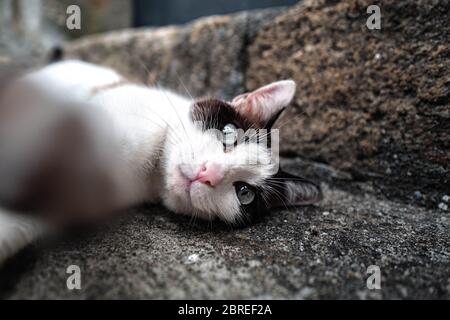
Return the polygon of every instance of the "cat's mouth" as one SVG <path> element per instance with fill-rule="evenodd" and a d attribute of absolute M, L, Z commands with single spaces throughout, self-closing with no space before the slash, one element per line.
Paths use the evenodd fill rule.
<path fill-rule="evenodd" d="M 197 183 L 196 179 L 192 179 L 191 177 L 186 176 L 180 168 L 177 168 L 177 181 L 176 183 L 179 187 L 181 189 L 184 191 L 185 195 L 189 197 L 190 200 L 192 186 Z"/>
<path fill-rule="evenodd" d="M 207 186 L 201 182 L 195 177 L 191 176 L 187 176 L 183 171 L 178 168 L 177 173 L 177 181 L 176 183 L 178 187 L 178 191 L 182 194 L 186 201 L 187 201 L 192 205 L 193 201 L 193 197 L 197 197 L 201 194 L 203 194 L 203 186 Z"/>

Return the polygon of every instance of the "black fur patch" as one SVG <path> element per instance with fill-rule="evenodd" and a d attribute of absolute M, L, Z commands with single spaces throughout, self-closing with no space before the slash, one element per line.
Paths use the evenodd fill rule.
<path fill-rule="evenodd" d="M 212 99 L 205 99 L 197 101 L 193 106 L 191 110 L 191 119 L 202 123 L 204 130 L 213 129 L 221 130 L 227 124 L 231 123 L 244 130 L 245 131 L 251 128 L 257 128 L 252 123 L 242 116 L 229 104 L 220 100 L 210 98 Z"/>

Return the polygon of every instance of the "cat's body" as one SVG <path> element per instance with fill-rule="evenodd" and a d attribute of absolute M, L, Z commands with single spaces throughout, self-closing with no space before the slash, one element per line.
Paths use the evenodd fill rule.
<path fill-rule="evenodd" d="M 162 203 L 172 211 L 211 220 L 217 217 L 229 223 L 242 222 L 265 211 L 274 204 L 309 204 L 320 199 L 320 189 L 314 184 L 278 171 L 278 163 L 272 160 L 272 146 L 253 141 L 241 143 L 236 139 L 229 143 L 207 129 L 214 129 L 228 137 L 241 129 L 271 129 L 272 124 L 294 95 L 295 85 L 292 81 L 280 81 L 249 94 L 238 96 L 231 102 L 210 99 L 195 101 L 166 90 L 148 87 L 131 83 L 112 70 L 79 61 L 64 61 L 28 74 L 22 80 L 59 105 L 70 105 L 68 118 L 61 110 L 53 122 L 74 118 L 74 129 L 68 133 L 64 126 L 61 130 L 78 141 L 73 148 L 66 148 L 67 139 L 56 143 L 70 164 L 55 175 L 58 157 L 50 157 L 51 169 L 39 175 L 38 188 L 31 188 L 24 172 L 29 170 L 31 175 L 40 170 L 39 166 L 21 166 L 20 175 L 10 174 L 13 166 L 0 168 L 0 176 L 14 176 L 9 181 L 23 177 L 16 192 L 6 196 L 1 193 L 8 188 L 0 185 L 0 200 L 5 199 L 4 203 L 20 203 L 30 199 L 43 198 L 67 188 L 68 192 L 47 201 L 38 201 L 35 210 L 58 212 L 67 209 L 72 216 L 85 211 L 88 216 L 103 211 L 114 211 L 144 202 Z M 24 223 L 23 216 L 17 216 L 17 226 L 14 226 L 14 214 L 0 212 L 0 261 L 28 242 L 43 229 L 40 223 Z M 27 163 L 18 157 L 24 152 L 7 153 L 4 163 Z M 41 153 L 48 149 L 43 135 L 42 147 L 33 147 Z M 0 147 L 3 151 L 10 140 L 4 140 Z M 14 236 L 1 230 L 7 230 L 18 230 Z M 46 135 L 58 135 L 57 131 L 47 130 Z M 41 194 L 42 184 L 48 192 Z M 18 150 L 33 148 L 25 145 Z M 57 183 L 47 186 L 55 178 Z M 78 172 L 71 176 L 67 171 Z M 78 111 L 73 105 L 81 105 Z M 45 114 L 38 117 L 49 118 Z"/>
<path fill-rule="evenodd" d="M 65 99 L 76 99 L 98 109 L 110 127 L 108 131 L 109 138 L 114 142 L 114 154 L 122 175 L 133 179 L 133 193 L 122 200 L 126 206 L 145 201 L 150 201 L 154 202 L 160 200 L 162 179 L 159 168 L 160 152 L 166 142 L 169 127 L 175 130 L 182 130 L 180 121 L 187 122 L 189 109 L 192 102 L 167 90 L 150 88 L 129 82 L 114 71 L 79 61 L 68 61 L 61 63 L 55 64 L 27 76 L 33 83 L 44 84 L 42 88 L 59 98 L 61 92 L 65 92 Z"/>

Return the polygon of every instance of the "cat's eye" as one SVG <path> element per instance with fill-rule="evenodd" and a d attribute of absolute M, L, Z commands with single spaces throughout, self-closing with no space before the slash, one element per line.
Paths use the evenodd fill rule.
<path fill-rule="evenodd" d="M 237 186 L 237 188 L 236 193 L 240 203 L 243 205 L 248 205 L 254 201 L 255 197 L 256 196 L 254 191 L 248 186 L 244 184 L 243 185 Z"/>
<path fill-rule="evenodd" d="M 225 146 L 229 146 L 234 145 L 237 140 L 238 135 L 237 128 L 234 124 L 230 123 L 229 123 L 225 125 L 222 130 L 223 136 L 223 142 Z"/>

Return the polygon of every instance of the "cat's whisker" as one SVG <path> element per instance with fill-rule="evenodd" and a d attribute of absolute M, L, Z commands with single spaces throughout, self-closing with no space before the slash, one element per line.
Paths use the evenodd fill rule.
<path fill-rule="evenodd" d="M 178 80 L 183 87 L 186 92 L 191 99 L 192 101 L 196 101 L 195 100 L 185 85 L 181 78 L 176 70 L 174 70 L 176 76 Z"/>
<path fill-rule="evenodd" d="M 157 114 L 152 112 L 154 115 L 158 116 L 160 120 L 166 124 L 167 126 L 171 128 L 173 132 L 176 136 L 178 138 L 178 142 L 181 143 L 182 141 L 181 137 L 177 134 L 177 130 L 176 130 L 172 127 L 170 123 L 169 123 L 163 119 Z M 152 119 L 144 116 L 132 113 L 127 113 L 127 115 L 135 116 L 152 122 L 153 124 L 158 125 L 159 125 L 160 128 L 165 129 L 164 127 L 163 127 Z"/>
<path fill-rule="evenodd" d="M 269 189 L 269 191 L 271 194 L 279 199 L 284 207 L 287 208 L 288 208 L 288 206 L 285 200 L 288 200 L 286 195 L 282 194 L 282 193 L 271 186 L 269 185 L 265 185 L 264 188 Z"/>
<path fill-rule="evenodd" d="M 177 115 L 178 118 L 183 126 L 185 132 L 186 132 L 188 142 L 190 145 L 189 137 L 183 123 L 178 114 L 178 113 L 167 95 L 164 90 L 162 90 L 158 82 L 156 81 L 154 85 L 160 92 L 163 92 L 173 109 Z M 147 73 L 147 80 L 150 73 L 150 71 L 148 68 L 140 58 L 137 60 L 145 70 Z M 171 129 L 175 132 L 177 132 L 177 130 Z M 144 82 L 147 84 L 148 81 Z"/>
<path fill-rule="evenodd" d="M 170 99 L 164 90 L 163 91 L 158 83 L 157 86 L 157 87 L 159 91 L 163 93 L 176 115 L 179 120 L 180 124 L 181 124 L 186 135 L 187 140 L 192 150 L 192 145 L 190 141 L 190 137 L 187 131 L 183 121 L 180 116 L 178 112 Z"/>

